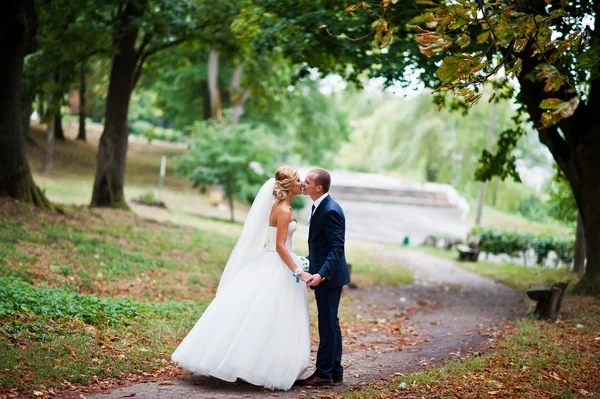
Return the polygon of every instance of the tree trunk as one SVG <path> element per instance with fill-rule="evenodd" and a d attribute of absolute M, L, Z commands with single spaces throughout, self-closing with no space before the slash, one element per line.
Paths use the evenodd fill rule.
<path fill-rule="evenodd" d="M 86 83 L 85 79 L 86 77 L 86 73 L 85 64 L 82 64 L 80 71 L 79 101 L 79 124 L 77 140 L 86 141 L 86 124 L 85 120 L 86 114 Z"/>
<path fill-rule="evenodd" d="M 44 97 L 41 93 L 38 98 L 38 110 L 37 108 L 38 116 L 38 121 L 41 123 L 45 113 L 45 108 Z"/>
<path fill-rule="evenodd" d="M 25 139 L 22 129 L 21 96 L 21 89 L 24 57 L 37 28 L 37 23 L 33 0 L 10 0 L 4 2 L 0 16 L 0 26 L 2 30 L 0 37 L 0 50 L 2 54 L 0 58 L 0 120 L 0 196 L 6 196 L 32 203 L 39 206 L 52 207 L 43 193 L 35 184 L 27 161 Z"/>
<path fill-rule="evenodd" d="M 136 79 L 136 68 L 140 56 L 135 47 L 139 29 L 136 20 L 143 15 L 147 2 L 142 1 L 128 3 L 120 16 L 120 28 L 116 31 L 122 33 L 118 35 L 118 50 L 113 60 L 107 97 L 104 129 L 100 141 L 97 157 L 97 166 L 91 202 L 91 206 L 104 207 L 111 207 L 128 209 L 124 195 L 124 180 L 129 132 L 127 126 L 128 107 Z"/>
<path fill-rule="evenodd" d="M 34 96 L 27 96 L 23 99 L 22 122 L 21 126 L 23 135 L 26 140 L 29 138 L 29 134 L 31 115 L 33 111 L 33 106 Z"/>
<path fill-rule="evenodd" d="M 209 56 L 208 69 L 208 84 L 210 97 L 211 111 L 211 117 L 219 121 L 223 121 L 223 116 L 221 102 L 220 93 L 218 85 L 218 54 L 215 49 L 211 49 Z"/>
<path fill-rule="evenodd" d="M 230 98 L 232 121 L 233 124 L 239 124 L 240 119 L 244 112 L 244 105 L 250 94 L 250 92 L 247 88 L 242 94 L 241 87 L 241 80 L 243 73 L 243 66 L 238 66 L 235 71 L 232 77 L 230 87 Z"/>
<path fill-rule="evenodd" d="M 500 180 L 498 176 L 496 176 L 495 179 L 493 194 L 492 199 L 492 206 L 495 207 L 497 206 L 497 199 L 499 187 Z"/>
<path fill-rule="evenodd" d="M 55 114 L 53 119 L 54 127 L 54 136 L 56 140 L 60 140 L 64 141 L 65 140 L 64 131 L 62 125 L 62 116 L 60 110 L 60 106 L 59 106 Z"/>
<path fill-rule="evenodd" d="M 46 134 L 45 139 L 45 146 L 44 157 L 43 172 L 48 173 L 52 171 L 53 161 L 54 145 L 56 137 L 56 118 L 57 112 L 52 112 L 52 105 L 54 100 L 52 91 L 50 91 L 47 96 L 48 112 L 51 119 L 47 120 Z M 55 73 L 51 72 L 49 75 L 49 81 L 55 81 Z"/>
<path fill-rule="evenodd" d="M 212 117 L 210 92 L 208 84 L 204 82 L 200 85 L 202 85 L 202 92 L 203 104 L 202 109 L 205 121 L 211 118 Z"/>
<path fill-rule="evenodd" d="M 228 201 L 230 209 L 230 221 L 233 222 L 235 221 L 234 214 L 234 203 L 233 196 L 229 196 L 228 199 Z"/>
<path fill-rule="evenodd" d="M 575 245 L 574 260 L 573 271 L 579 274 L 583 274 L 585 269 L 585 250 L 586 246 L 585 243 L 585 239 L 583 227 L 583 222 L 580 214 L 578 214 L 577 222 L 576 237 Z"/>
<path fill-rule="evenodd" d="M 487 181 L 481 183 L 477 210 L 475 222 L 475 226 L 480 226 L 483 209 L 485 203 L 487 186 Z M 487 141 L 487 151 L 491 151 L 495 132 L 496 106 L 492 104 L 492 111 L 488 136 Z"/>
<path fill-rule="evenodd" d="M 586 262 L 585 271 L 581 279 L 574 288 L 574 292 L 582 294 L 600 294 L 600 288 L 600 159 L 598 155 L 600 151 L 600 125 L 593 120 L 580 121 L 578 128 L 578 142 L 575 148 L 575 153 L 568 164 L 575 164 L 567 169 L 572 173 L 564 173 L 571 183 L 583 226 L 585 241 Z M 592 122 L 587 129 L 582 127 L 584 122 Z M 576 113 L 573 117 L 582 115 Z"/>
<path fill-rule="evenodd" d="M 538 63 L 537 58 L 529 55 L 534 50 L 530 47 L 522 58 L 522 70 L 518 77 L 521 88 L 519 92 L 519 100 L 524 104 L 531 119 L 536 125 L 541 142 L 548 147 L 558 165 L 571 185 L 581 218 L 585 237 L 587 262 L 585 273 L 574 288 L 574 292 L 580 294 L 595 294 L 600 293 L 600 159 L 600 115 L 597 111 L 600 107 L 600 93 L 600 82 L 599 78 L 592 82 L 588 103 L 581 102 L 571 117 L 561 120 L 558 125 L 545 128 L 541 127 L 539 122 L 543 111 L 539 106 L 541 101 L 552 96 L 562 96 L 566 101 L 574 94 L 566 93 L 545 93 L 544 82 L 527 78 L 534 71 Z"/>
<path fill-rule="evenodd" d="M 56 125 L 55 121 L 56 117 L 55 115 L 47 124 L 46 137 L 45 145 L 44 158 L 43 172 L 47 173 L 51 172 L 53 165 L 53 160 L 54 146 L 56 134 L 55 133 Z"/>

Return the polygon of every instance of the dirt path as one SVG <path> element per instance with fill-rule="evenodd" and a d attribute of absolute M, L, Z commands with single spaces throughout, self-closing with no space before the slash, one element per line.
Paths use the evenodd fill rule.
<path fill-rule="evenodd" d="M 139 399 L 210 398 L 234 398 L 275 397 L 286 398 L 314 397 L 348 389 L 354 385 L 388 378 L 394 375 L 405 374 L 451 358 L 461 357 L 466 352 L 476 350 L 492 337 L 494 330 L 506 321 L 524 315 L 525 303 L 521 294 L 507 287 L 456 267 L 454 262 L 415 251 L 399 250 L 390 252 L 386 255 L 397 259 L 399 263 L 415 270 L 416 284 L 402 287 L 385 287 L 374 289 L 354 289 L 345 291 L 347 306 L 344 317 L 346 318 L 344 351 L 345 381 L 342 385 L 330 388 L 310 389 L 293 388 L 287 392 L 272 392 L 243 383 L 227 383 L 211 378 L 187 374 L 177 381 L 160 381 L 137 384 L 129 387 L 117 389 L 107 394 L 88 395 L 87 398 L 102 399 L 132 397 Z"/>

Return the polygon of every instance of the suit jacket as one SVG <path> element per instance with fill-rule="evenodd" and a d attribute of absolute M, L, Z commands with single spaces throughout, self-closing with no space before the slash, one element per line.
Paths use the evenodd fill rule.
<path fill-rule="evenodd" d="M 345 257 L 345 216 L 342 209 L 337 202 L 332 199 L 331 196 L 326 196 L 316 209 L 311 218 L 309 230 L 308 242 L 309 250 L 309 273 L 321 275 L 325 280 L 321 282 L 318 286 L 313 288 L 318 290 L 338 288 L 350 282 L 349 274 Z"/>

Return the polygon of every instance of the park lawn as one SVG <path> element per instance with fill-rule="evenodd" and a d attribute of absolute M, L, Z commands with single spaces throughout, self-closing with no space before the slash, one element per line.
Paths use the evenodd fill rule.
<path fill-rule="evenodd" d="M 65 206 L 65 213 L 61 214 L 35 209 L 26 204 L 6 200 L 1 203 L 0 222 L 4 228 L 0 231 L 0 273 L 5 276 L 12 275 L 35 285 L 44 284 L 86 294 L 94 294 L 102 296 L 123 296 L 135 300 L 150 301 L 179 300 L 192 299 L 205 303 L 215 290 L 228 255 L 235 242 L 232 237 L 211 231 L 201 230 L 145 219 L 127 211 L 92 209 L 83 207 Z"/>
<path fill-rule="evenodd" d="M 106 387 L 119 384 L 119 380 L 134 380 L 142 376 L 173 375 L 179 373 L 169 359 L 173 349 L 201 314 L 205 307 L 189 301 L 150 303 L 132 301 L 126 298 L 101 298 L 94 295 L 83 295 L 61 288 L 52 288 L 45 286 L 34 286 L 18 278 L 1 276 L 0 284 L 0 397 L 26 398 L 51 396 L 58 391 L 67 390 L 77 385 L 95 384 Z"/>
<path fill-rule="evenodd" d="M 450 361 L 440 367 L 430 368 L 413 374 L 396 377 L 386 381 L 352 390 L 335 396 L 339 398 L 435 398 L 528 398 L 536 399 L 555 398 L 600 398 L 600 387 L 597 382 L 600 371 L 600 302 L 598 298 L 569 296 L 564 300 L 562 309 L 563 317 L 559 323 L 529 319 L 517 321 L 491 337 L 489 344 L 491 350 L 484 353 L 463 353 L 463 358 Z"/>
<path fill-rule="evenodd" d="M 525 291 L 529 287 L 534 284 L 550 282 L 563 281 L 570 283 L 570 289 L 579 280 L 579 276 L 567 268 L 529 267 L 504 261 L 498 262 L 490 261 L 486 261 L 484 256 L 480 256 L 477 262 L 456 262 L 456 266 L 505 284 L 521 291 Z M 446 250 L 425 246 L 419 246 L 414 249 L 441 257 L 453 260 L 457 260 L 458 256 L 456 250 Z"/>
<path fill-rule="evenodd" d="M 171 211 L 201 214 L 207 216 L 224 219 L 229 218 L 229 210 L 214 206 L 214 201 L 208 193 L 203 195 L 186 179 L 176 174 L 175 159 L 186 150 L 179 145 L 160 142 L 150 144 L 146 141 L 131 135 L 128 148 L 124 195 L 130 207 L 135 205 L 130 202 L 143 196 L 156 196 L 159 177 L 161 157 L 166 156 L 167 160 L 165 178 L 161 198 L 170 210 L 148 209 L 146 216 L 153 217 L 155 213 L 167 213 Z M 66 140 L 56 140 L 53 167 L 50 173 L 41 172 L 44 159 L 44 131 L 39 125 L 33 124 L 30 130 L 31 142 L 28 143 L 28 158 L 36 183 L 45 193 L 50 200 L 62 204 L 89 205 L 92 195 L 96 164 L 97 147 L 101 131 L 101 125 L 87 126 L 88 141 L 84 142 L 75 140 L 77 133 L 77 125 L 64 124 Z M 247 206 L 235 200 L 236 220 L 242 221 L 247 210 Z"/>
<path fill-rule="evenodd" d="M 556 221 L 539 222 L 530 220 L 517 213 L 511 213 L 500 210 L 490 206 L 485 206 L 482 213 L 481 227 L 488 228 L 534 234 L 545 234 L 553 236 L 569 236 L 574 234 L 574 229 Z M 476 211 L 476 207 L 472 207 L 465 219 L 472 225 L 475 225 Z"/>
<path fill-rule="evenodd" d="M 0 396 L 11 393 L 19 397 L 33 396 L 33 392 L 67 389 L 73 384 L 90 384 L 112 378 L 119 380 L 131 378 L 135 375 L 176 373 L 176 369 L 169 361 L 170 354 L 201 314 L 214 295 L 224 264 L 236 240 L 230 235 L 146 219 L 127 211 L 90 209 L 76 206 L 64 206 L 65 214 L 49 212 L 10 200 L 1 200 L 0 205 L 0 363 Z"/>
<path fill-rule="evenodd" d="M 96 209 L 64 204 L 64 213 L 42 210 L 14 200 L 2 199 L 0 203 L 0 347 L 0 396 L 33 397 L 35 393 L 56 392 L 78 384 L 103 386 L 148 375 L 174 375 L 178 370 L 169 362 L 170 354 L 200 316 L 214 296 L 222 270 L 241 230 L 242 225 L 188 214 L 185 225 L 155 221 L 124 210 Z M 360 286 L 410 283 L 413 275 L 393 262 L 377 255 L 380 251 L 378 244 L 350 243 L 349 261 L 355 265 L 353 280 Z M 354 318 L 351 301 L 343 301 L 339 317 L 349 324 Z M 314 298 L 310 295 L 312 333 L 317 335 Z M 298 237 L 299 249 L 306 240 Z M 375 266 L 381 261 L 381 272 Z"/>

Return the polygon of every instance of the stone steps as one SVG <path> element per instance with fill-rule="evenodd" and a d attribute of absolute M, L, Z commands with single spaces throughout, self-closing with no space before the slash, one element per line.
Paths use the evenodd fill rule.
<path fill-rule="evenodd" d="M 344 200 L 363 202 L 385 203 L 409 205 L 448 208 L 453 209 L 457 209 L 456 205 L 451 203 L 448 199 L 446 193 L 426 190 L 387 188 L 355 187 L 357 186 L 336 186 L 331 188 L 332 196 Z"/>

